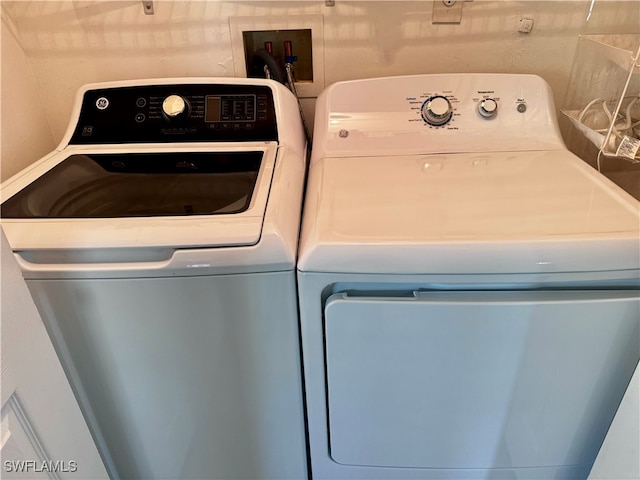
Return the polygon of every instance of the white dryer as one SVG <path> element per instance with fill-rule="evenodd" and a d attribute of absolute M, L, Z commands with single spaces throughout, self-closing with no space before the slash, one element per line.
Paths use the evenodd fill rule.
<path fill-rule="evenodd" d="M 88 85 L 78 93 L 69 128 L 58 149 L 2 185 L 2 224 L 112 479 L 188 479 L 305 478 L 307 467 L 295 274 L 295 264 L 306 160 L 306 144 L 295 97 L 280 84 L 265 79 L 199 78 L 131 81 Z"/>
<path fill-rule="evenodd" d="M 640 219 L 638 202 L 568 151 L 559 136 L 550 88 L 541 78 L 529 75 L 453 74 L 371 79 L 334 84 L 319 96 L 298 263 L 299 294 L 311 465 L 314 479 L 586 479 L 640 356 Z"/>

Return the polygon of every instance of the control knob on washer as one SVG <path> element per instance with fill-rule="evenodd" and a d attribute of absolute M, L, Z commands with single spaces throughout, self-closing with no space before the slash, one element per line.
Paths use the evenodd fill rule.
<path fill-rule="evenodd" d="M 171 120 L 179 118 L 188 114 L 189 105 L 186 99 L 178 95 L 172 94 L 165 98 L 162 104 L 162 110 L 167 119 Z"/>
<path fill-rule="evenodd" d="M 452 118 L 453 110 L 450 102 L 446 97 L 438 95 L 439 96 L 433 96 L 426 100 L 422 106 L 421 110 L 424 121 L 431 125 L 438 126 L 446 124 Z"/>
<path fill-rule="evenodd" d="M 498 105 L 496 100 L 491 98 L 486 98 L 478 103 L 478 111 L 481 116 L 487 119 L 493 118 L 497 115 L 498 111 Z"/>

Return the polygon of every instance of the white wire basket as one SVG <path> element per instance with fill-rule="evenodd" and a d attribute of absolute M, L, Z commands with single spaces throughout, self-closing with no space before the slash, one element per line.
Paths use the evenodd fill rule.
<path fill-rule="evenodd" d="M 562 112 L 574 127 L 578 131 L 599 150 L 598 163 L 601 155 L 608 157 L 620 157 L 635 163 L 640 161 L 640 34 L 610 34 L 606 35 L 581 35 L 571 76 L 568 107 Z"/>

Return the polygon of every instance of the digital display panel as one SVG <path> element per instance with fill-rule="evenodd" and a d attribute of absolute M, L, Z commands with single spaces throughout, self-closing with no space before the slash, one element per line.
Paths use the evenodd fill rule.
<path fill-rule="evenodd" d="M 217 122 L 221 121 L 221 107 L 221 96 L 206 96 L 205 113 L 205 122 Z"/>
<path fill-rule="evenodd" d="M 253 122 L 256 118 L 256 99 L 255 95 L 229 95 L 227 96 L 207 96 L 205 104 L 205 122 L 229 122 L 233 121 L 248 122 Z"/>

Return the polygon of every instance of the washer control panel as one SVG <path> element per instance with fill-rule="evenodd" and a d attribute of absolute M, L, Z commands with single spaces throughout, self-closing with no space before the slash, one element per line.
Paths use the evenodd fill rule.
<path fill-rule="evenodd" d="M 182 85 L 149 85 L 88 90 L 84 95 L 78 122 L 70 142 L 76 144 L 147 143 L 238 141 L 272 141 L 278 139 L 273 93 L 269 87 L 260 85 L 186 84 Z"/>

